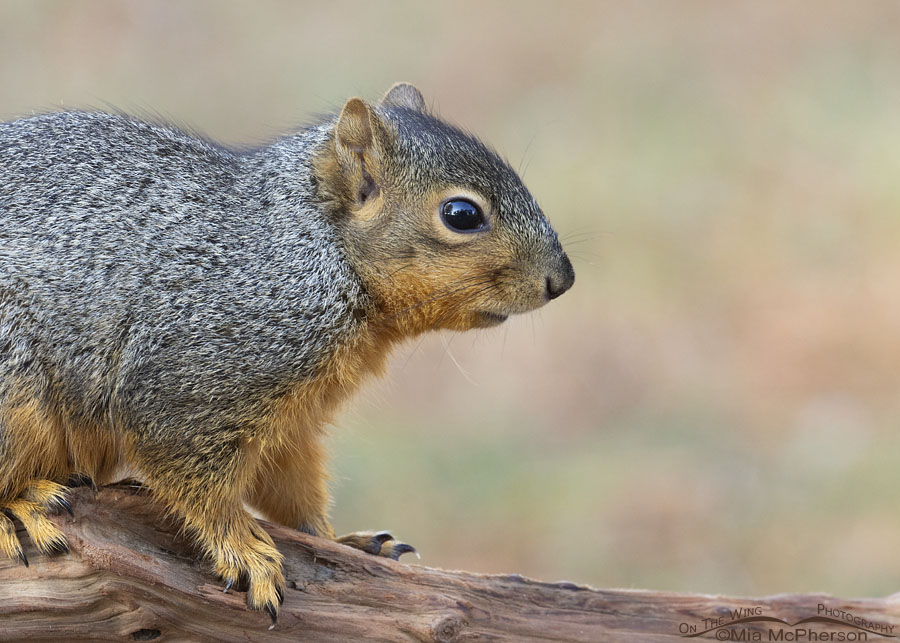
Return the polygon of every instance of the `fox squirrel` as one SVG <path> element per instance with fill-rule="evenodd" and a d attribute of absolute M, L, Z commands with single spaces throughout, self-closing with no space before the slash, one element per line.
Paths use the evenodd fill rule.
<path fill-rule="evenodd" d="M 123 115 L 93 112 L 50 113 L 0 124 L 0 554 L 28 563 L 12 522 L 19 519 L 39 552 L 67 551 L 64 535 L 46 515 L 66 507 L 66 483 L 75 475 L 102 486 L 124 465 L 138 471 L 154 496 L 178 516 L 228 588 L 241 579 L 247 583 L 249 607 L 267 611 L 274 624 L 283 596 L 282 556 L 243 503 L 272 521 L 395 559 L 413 549 L 384 532 L 360 532 L 336 539 L 329 521 L 323 429 L 340 405 L 369 374 L 381 374 L 392 345 L 428 330 L 485 328 L 542 305 L 572 287 L 575 273 L 556 235 L 516 172 L 480 141 L 430 114 L 418 89 L 399 82 L 376 105 L 351 97 L 339 113 L 258 150 L 234 151 L 172 128 Z"/>

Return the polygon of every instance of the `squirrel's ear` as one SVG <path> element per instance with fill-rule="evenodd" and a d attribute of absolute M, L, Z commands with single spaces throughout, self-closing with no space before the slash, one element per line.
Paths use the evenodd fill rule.
<path fill-rule="evenodd" d="M 372 128 L 372 122 L 375 117 L 370 106 L 363 100 L 359 98 L 351 98 L 345 104 L 339 116 L 335 130 L 335 138 L 339 151 L 346 153 L 355 154 L 365 153 L 374 147 L 374 138 Z"/>
<path fill-rule="evenodd" d="M 421 93 L 416 87 L 409 83 L 403 82 L 398 82 L 393 85 L 384 96 L 381 101 L 381 105 L 387 107 L 401 107 L 425 113 L 426 109 L 426 105 L 423 97 Z"/>
<path fill-rule="evenodd" d="M 360 98 L 351 98 L 345 103 L 335 126 L 335 148 L 341 181 L 344 186 L 345 197 L 359 205 L 364 205 L 378 195 L 381 178 L 381 166 L 385 129 L 374 110 L 370 105 Z"/>

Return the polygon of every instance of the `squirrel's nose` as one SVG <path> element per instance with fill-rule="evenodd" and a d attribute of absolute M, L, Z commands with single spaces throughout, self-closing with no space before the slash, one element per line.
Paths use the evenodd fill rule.
<path fill-rule="evenodd" d="M 548 300 L 552 300 L 558 297 L 571 288 L 574 283 L 575 277 L 573 266 L 567 256 L 563 253 L 561 264 L 555 271 L 546 277 L 546 291 L 545 295 Z"/>

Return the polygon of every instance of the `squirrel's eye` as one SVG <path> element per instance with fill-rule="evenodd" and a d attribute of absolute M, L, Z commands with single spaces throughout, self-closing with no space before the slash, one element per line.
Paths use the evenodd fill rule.
<path fill-rule="evenodd" d="M 471 201 L 464 199 L 449 199 L 441 207 L 441 217 L 446 226 L 455 232 L 475 232 L 487 229 L 488 225 L 480 207 Z"/>

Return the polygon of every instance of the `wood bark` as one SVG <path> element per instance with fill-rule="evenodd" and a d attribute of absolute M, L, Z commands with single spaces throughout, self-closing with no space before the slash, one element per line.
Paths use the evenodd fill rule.
<path fill-rule="evenodd" d="M 19 534 L 31 564 L 27 567 L 14 561 L 0 560 L 0 641 L 419 641 L 434 642 L 483 641 L 674 642 L 695 635 L 691 640 L 886 640 L 900 637 L 900 597 L 843 600 L 824 595 L 782 595 L 763 598 L 740 598 L 630 590 L 600 590 L 565 582 L 539 582 L 516 575 L 487 575 L 435 569 L 383 559 L 282 527 L 264 524 L 285 557 L 286 598 L 274 630 L 267 615 L 247 610 L 242 591 L 226 592 L 205 564 L 148 495 L 118 485 L 97 491 L 86 488 L 72 490 L 73 517 L 66 514 L 54 518 L 68 537 L 70 552 L 52 557 L 38 555 L 22 529 Z M 790 638 L 803 629 L 820 637 Z"/>

